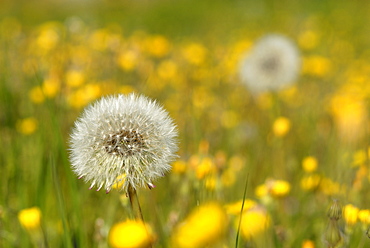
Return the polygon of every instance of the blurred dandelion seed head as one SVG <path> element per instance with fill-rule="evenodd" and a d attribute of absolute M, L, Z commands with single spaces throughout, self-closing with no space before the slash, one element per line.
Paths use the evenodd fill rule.
<path fill-rule="evenodd" d="M 252 93 L 257 94 L 263 92 L 280 90 L 294 83 L 300 71 L 301 61 L 299 53 L 295 45 L 286 37 L 279 35 L 268 35 L 259 40 L 249 52 L 243 56 L 240 66 L 239 74 L 242 81 L 249 88 Z"/>
<path fill-rule="evenodd" d="M 75 123 L 71 136 L 71 151 L 70 158 L 74 172 L 80 177 L 91 183 L 91 188 L 97 186 L 99 191 L 102 187 L 109 191 L 120 184 L 120 190 L 126 191 L 129 184 L 135 188 L 151 185 L 153 180 L 164 175 L 170 168 L 170 164 L 176 156 L 177 146 L 177 129 L 167 112 L 155 102 L 143 96 L 130 94 L 126 95 L 111 96 L 101 99 L 86 108 L 83 114 Z"/>

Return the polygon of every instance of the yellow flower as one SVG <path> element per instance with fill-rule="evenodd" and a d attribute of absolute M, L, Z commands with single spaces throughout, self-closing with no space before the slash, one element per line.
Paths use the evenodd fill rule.
<path fill-rule="evenodd" d="M 123 175 L 118 176 L 115 181 L 113 185 L 112 186 L 113 189 L 121 189 L 125 181 L 126 176 L 125 174 L 121 174 Z"/>
<path fill-rule="evenodd" d="M 329 74 L 332 68 L 332 64 L 330 60 L 324 57 L 316 55 L 312 55 L 314 56 L 307 57 L 303 59 L 303 73 L 310 75 L 319 77 L 323 77 Z"/>
<path fill-rule="evenodd" d="M 282 137 L 286 135 L 289 131 L 291 126 L 291 124 L 290 120 L 284 117 L 280 117 L 276 119 L 273 124 L 273 133 L 278 137 Z"/>
<path fill-rule="evenodd" d="M 30 100 L 34 103 L 39 104 L 45 101 L 45 96 L 44 96 L 42 88 L 38 86 L 34 87 L 30 90 L 29 95 Z"/>
<path fill-rule="evenodd" d="M 288 194 L 289 194 L 291 187 L 289 183 L 289 182 L 281 180 L 275 180 L 272 185 L 271 190 L 271 195 L 277 197 L 282 197 L 287 195 Z"/>
<path fill-rule="evenodd" d="M 268 229 L 271 223 L 271 220 L 269 215 L 263 208 L 259 207 L 254 207 L 243 213 L 242 218 L 240 229 L 240 231 L 242 235 L 245 239 L 249 239 L 254 238 L 264 233 L 264 231 Z"/>
<path fill-rule="evenodd" d="M 30 117 L 18 121 L 16 127 L 18 131 L 19 132 L 26 135 L 29 135 L 35 132 L 37 128 L 38 124 L 38 122 L 34 117 Z"/>
<path fill-rule="evenodd" d="M 147 39 L 146 46 L 147 52 L 153 56 L 158 57 L 158 58 L 163 57 L 169 53 L 171 46 L 169 42 L 165 37 L 160 35 L 155 35 L 157 36 L 150 37 Z"/>
<path fill-rule="evenodd" d="M 39 208 L 37 207 L 34 207 L 30 208 L 21 210 L 18 214 L 18 218 L 20 223 L 26 230 L 31 231 L 40 228 L 41 218 L 41 212 Z"/>
<path fill-rule="evenodd" d="M 307 157 L 305 157 L 302 162 L 302 166 L 305 172 L 312 172 L 316 171 L 318 164 L 317 159 L 315 157 L 309 156 Z"/>
<path fill-rule="evenodd" d="M 186 60 L 190 63 L 195 65 L 199 65 L 204 62 L 204 61 L 206 57 L 206 49 L 203 45 L 196 43 L 192 43 L 188 45 L 183 49 L 183 55 Z"/>
<path fill-rule="evenodd" d="M 344 206 L 343 213 L 344 219 L 348 225 L 353 225 L 357 222 L 359 210 L 358 208 L 351 204 L 348 204 Z"/>
<path fill-rule="evenodd" d="M 174 233 L 173 240 L 173 247 L 182 248 L 197 248 L 209 246 L 212 247 L 212 244 L 216 243 L 220 238 L 222 238 L 227 228 L 227 218 L 226 214 L 224 210 L 219 204 L 215 203 L 208 203 L 200 206 L 191 212 L 189 216 L 178 226 Z"/>
<path fill-rule="evenodd" d="M 304 240 L 302 244 L 302 248 L 314 248 L 316 247 L 313 241 L 309 240 Z"/>
<path fill-rule="evenodd" d="M 314 190 L 318 188 L 320 184 L 321 178 L 318 174 L 312 174 L 314 175 L 309 175 L 302 178 L 300 184 L 302 189 L 308 191 Z"/>
<path fill-rule="evenodd" d="M 175 62 L 171 60 L 165 60 L 158 65 L 157 71 L 158 75 L 161 79 L 168 80 L 174 79 L 177 73 L 177 66 Z"/>
<path fill-rule="evenodd" d="M 215 167 L 214 163 L 212 159 L 208 157 L 204 157 L 198 165 L 196 169 L 196 177 L 199 179 L 203 179 L 205 176 L 210 174 L 215 171 Z"/>
<path fill-rule="evenodd" d="M 71 87 L 77 87 L 83 84 L 85 80 L 85 76 L 83 72 L 78 70 L 71 70 L 66 73 L 66 84 Z"/>
<path fill-rule="evenodd" d="M 353 160 L 352 165 L 355 166 L 360 166 L 364 164 L 367 160 L 367 155 L 366 151 L 362 150 L 358 150 L 360 151 L 356 151 L 356 152 L 353 156 Z"/>
<path fill-rule="evenodd" d="M 126 71 L 132 71 L 136 67 L 138 59 L 138 55 L 135 51 L 131 50 L 127 50 L 129 51 L 122 52 L 119 56 L 118 59 L 118 63 L 121 68 Z"/>
<path fill-rule="evenodd" d="M 315 48 L 317 46 L 319 39 L 318 34 L 315 32 L 311 30 L 308 30 L 303 32 L 299 35 L 298 42 L 300 46 L 301 47 L 306 50 L 310 50 Z"/>
<path fill-rule="evenodd" d="M 264 184 L 260 185 L 258 185 L 255 190 L 255 194 L 258 198 L 262 198 L 268 195 L 269 195 L 269 191 L 268 187 Z"/>
<path fill-rule="evenodd" d="M 57 78 L 51 77 L 46 79 L 45 79 L 42 85 L 42 91 L 46 97 L 53 98 L 57 94 L 60 89 L 60 82 Z"/>
<path fill-rule="evenodd" d="M 140 221 L 131 220 L 128 220 L 115 224 L 111 229 L 109 233 L 109 238 L 108 236 L 109 244 L 114 248 L 145 248 L 150 247 L 153 242 L 154 242 L 155 238 L 149 226 Z"/>
<path fill-rule="evenodd" d="M 239 201 L 233 203 L 227 204 L 224 206 L 226 210 L 227 213 L 233 215 L 238 215 L 240 214 L 243 202 L 243 200 L 239 200 Z M 257 204 L 255 201 L 254 201 L 250 199 L 245 199 L 244 203 L 243 212 L 248 210 L 258 205 Z"/>
<path fill-rule="evenodd" d="M 50 22 L 45 24 L 40 28 L 40 31 L 36 41 L 38 46 L 42 49 L 47 51 L 53 49 L 57 44 L 59 42 L 58 25 L 57 23 Z"/>
<path fill-rule="evenodd" d="M 360 222 L 361 221 L 364 224 L 369 225 L 370 223 L 370 210 L 368 209 L 362 209 L 364 210 L 359 210 L 358 214 L 358 218 Z"/>
<path fill-rule="evenodd" d="M 289 183 L 289 182 L 283 180 L 267 179 L 265 183 L 256 187 L 255 193 L 257 197 L 262 198 L 263 198 L 270 195 L 274 197 L 282 197 L 287 195 L 290 191 L 291 187 Z"/>
<path fill-rule="evenodd" d="M 179 161 L 175 161 L 172 166 L 172 172 L 176 174 L 181 174 L 186 172 L 187 165 L 185 161 L 181 160 L 177 160 Z"/>

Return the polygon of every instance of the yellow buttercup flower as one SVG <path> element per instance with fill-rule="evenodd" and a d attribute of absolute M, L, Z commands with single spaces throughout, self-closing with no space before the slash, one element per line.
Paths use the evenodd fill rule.
<path fill-rule="evenodd" d="M 271 195 L 277 197 L 281 197 L 285 196 L 290 193 L 291 186 L 290 185 L 287 181 L 279 180 L 275 180 L 271 187 Z"/>
<path fill-rule="evenodd" d="M 29 135 L 35 132 L 38 126 L 38 121 L 34 117 L 30 117 L 28 118 L 22 119 L 18 121 L 16 127 L 18 131 L 19 132 L 26 135 Z"/>
<path fill-rule="evenodd" d="M 312 174 L 314 175 L 309 175 L 302 178 L 300 184 L 302 189 L 308 191 L 314 190 L 318 188 L 320 184 L 321 179 L 320 175 L 316 174 Z"/>
<path fill-rule="evenodd" d="M 183 55 L 186 60 L 190 63 L 195 65 L 199 65 L 203 63 L 206 57 L 206 49 L 203 45 L 196 43 L 190 43 L 192 44 L 188 44 L 183 50 Z"/>
<path fill-rule="evenodd" d="M 172 166 L 172 173 L 179 174 L 185 173 L 187 168 L 187 165 L 185 161 L 182 160 L 178 160 L 174 162 Z"/>
<path fill-rule="evenodd" d="M 273 133 L 278 137 L 282 137 L 286 135 L 289 131 L 291 126 L 291 123 L 289 119 L 285 117 L 280 117 L 276 119 L 273 124 Z"/>
<path fill-rule="evenodd" d="M 314 248 L 316 247 L 314 242 L 311 240 L 304 240 L 302 244 L 302 248 Z"/>
<path fill-rule="evenodd" d="M 243 202 L 243 200 L 239 200 L 239 201 L 233 203 L 227 204 L 224 206 L 226 210 L 227 213 L 233 215 L 238 215 L 240 214 Z M 248 210 L 258 205 L 257 204 L 254 200 L 249 199 L 245 199 L 244 203 L 243 212 Z"/>
<path fill-rule="evenodd" d="M 85 82 L 85 76 L 83 72 L 78 70 L 71 70 L 66 73 L 66 84 L 71 87 L 77 87 L 81 85 Z"/>
<path fill-rule="evenodd" d="M 18 214 L 18 218 L 20 223 L 26 230 L 31 231 L 40 228 L 41 218 L 41 210 L 37 207 L 34 207 L 30 208 L 21 210 Z"/>
<path fill-rule="evenodd" d="M 116 224 L 112 227 L 109 233 L 109 238 L 108 236 L 109 244 L 114 248 L 145 248 L 150 247 L 153 242 L 154 242 L 155 238 L 149 226 L 140 221 L 132 220 L 128 220 Z"/>
<path fill-rule="evenodd" d="M 202 179 L 207 175 L 211 174 L 211 172 L 214 172 L 216 168 L 215 167 L 213 160 L 209 157 L 204 157 L 198 165 L 196 169 L 196 176 L 198 179 Z"/>
<path fill-rule="evenodd" d="M 226 214 L 224 210 L 219 204 L 215 203 L 208 203 L 200 206 L 190 213 L 190 214 L 177 228 L 174 233 L 173 240 L 173 247 L 180 248 L 198 248 L 208 246 L 212 247 L 217 241 L 223 237 L 227 228 L 227 218 Z"/>
<path fill-rule="evenodd" d="M 256 237 L 262 234 L 268 229 L 271 224 L 271 219 L 268 213 L 261 207 L 257 206 L 248 210 L 243 213 L 241 222 L 240 231 L 242 235 L 245 239 L 251 239 Z M 239 220 L 237 220 L 237 223 L 239 223 Z"/>
<path fill-rule="evenodd" d="M 302 162 L 302 166 L 305 172 L 312 172 L 316 171 L 318 164 L 318 163 L 316 158 L 312 156 L 307 156 L 309 157 L 305 157 Z"/>
<path fill-rule="evenodd" d="M 306 50 L 310 50 L 315 48 L 318 44 L 319 40 L 319 37 L 317 33 L 311 30 L 306 30 L 308 31 L 305 31 L 299 35 L 298 42 L 300 46 L 301 47 Z"/>
<path fill-rule="evenodd" d="M 346 204 L 343 209 L 343 213 L 344 219 L 348 225 L 353 225 L 357 222 L 358 216 L 358 214 L 360 210 L 358 208 L 351 204 Z"/>
<path fill-rule="evenodd" d="M 360 221 L 364 224 L 369 225 L 370 223 L 370 210 L 368 209 L 363 209 L 358 212 L 358 217 L 359 221 Z"/>
<path fill-rule="evenodd" d="M 34 86 L 29 92 L 29 97 L 32 102 L 38 104 L 43 103 L 45 101 L 45 97 L 42 88 L 39 86 Z"/>

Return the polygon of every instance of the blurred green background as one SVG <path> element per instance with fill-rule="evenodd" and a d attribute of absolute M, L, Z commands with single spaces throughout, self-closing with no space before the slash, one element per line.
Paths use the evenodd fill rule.
<path fill-rule="evenodd" d="M 247 198 L 252 199 L 271 216 L 272 224 L 264 235 L 272 247 L 306 247 L 327 247 L 322 239 L 328 229 L 326 212 L 333 199 L 339 199 L 343 206 L 355 206 L 355 213 L 345 214 L 341 224 L 347 245 L 351 247 L 366 247 L 370 243 L 365 233 L 370 222 L 369 167 L 370 32 L 370 1 L 220 1 L 171 0 L 109 1 L 0 1 L 0 114 L 1 128 L 0 175 L 0 247 L 25 247 L 42 246 L 48 243 L 50 247 L 108 247 L 107 235 L 112 224 L 130 217 L 126 197 L 118 192 L 105 193 L 88 190 L 89 185 L 74 176 L 68 160 L 68 139 L 73 123 L 86 105 L 103 95 L 136 92 L 158 100 L 169 112 L 179 129 L 179 158 L 172 172 L 157 182 L 154 190 L 140 190 L 139 195 L 145 218 L 155 231 L 158 238 L 155 247 L 170 247 L 173 230 L 195 206 L 210 201 L 215 201 L 224 206 L 242 199 L 246 178 L 249 174 Z M 292 87 L 278 92 L 269 92 L 255 97 L 238 79 L 239 61 L 260 37 L 271 32 L 288 36 L 299 48 L 302 58 L 302 70 L 298 79 Z M 43 240 L 23 228 L 17 218 L 20 210 L 37 206 L 42 212 Z M 209 247 L 234 247 L 236 234 L 235 216 L 230 215 L 227 233 L 220 243 Z M 241 247 L 260 247 L 258 241 L 243 238 Z M 308 157 L 315 161 L 317 168 L 304 163 Z M 285 131 L 279 132 L 273 128 L 280 123 Z M 285 183 L 283 188 L 277 187 L 279 180 Z"/>

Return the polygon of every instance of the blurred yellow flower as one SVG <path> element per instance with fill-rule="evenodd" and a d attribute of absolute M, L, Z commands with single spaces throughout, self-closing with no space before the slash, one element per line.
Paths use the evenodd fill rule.
<path fill-rule="evenodd" d="M 34 207 L 30 208 L 21 210 L 18 214 L 18 218 L 20 223 L 25 229 L 29 231 L 36 230 L 40 228 L 41 220 L 41 210 L 37 207 Z"/>
<path fill-rule="evenodd" d="M 159 57 L 157 58 L 163 57 L 169 53 L 171 47 L 170 43 L 167 38 L 161 35 L 157 35 L 148 38 L 145 44 L 146 45 L 145 47 L 148 53 L 155 57 Z"/>
<path fill-rule="evenodd" d="M 204 157 L 200 162 L 196 168 L 196 177 L 199 179 L 203 179 L 205 176 L 210 174 L 216 170 L 213 160 L 209 157 Z"/>
<path fill-rule="evenodd" d="M 310 175 L 304 176 L 301 180 L 300 185 L 303 190 L 310 191 L 314 190 L 318 188 L 320 184 L 321 178 L 318 174 L 312 174 L 314 175 Z"/>
<path fill-rule="evenodd" d="M 305 50 L 309 50 L 313 49 L 317 47 L 319 41 L 319 37 L 317 33 L 311 30 L 306 30 L 300 34 L 298 38 L 298 42 L 300 47 Z"/>
<path fill-rule="evenodd" d="M 30 90 L 29 95 L 30 100 L 34 103 L 39 104 L 45 101 L 45 96 L 44 96 L 42 88 L 39 86 L 35 86 Z"/>
<path fill-rule="evenodd" d="M 314 242 L 310 240 L 304 240 L 302 244 L 302 248 L 314 248 L 316 247 Z"/>
<path fill-rule="evenodd" d="M 195 65 L 199 65 L 203 63 L 206 57 L 206 49 L 203 45 L 196 43 L 191 43 L 184 47 L 182 52 L 185 59 L 190 63 Z"/>
<path fill-rule="evenodd" d="M 60 82 L 57 78 L 53 77 L 50 77 L 45 79 L 42 85 L 42 91 L 46 97 L 51 98 L 55 97 L 58 92 L 59 92 L 60 88 Z"/>
<path fill-rule="evenodd" d="M 258 198 L 262 198 L 266 196 L 270 195 L 277 198 L 279 197 L 283 197 L 290 193 L 291 186 L 290 186 L 289 182 L 282 180 L 277 180 L 269 178 L 270 179 L 267 179 L 265 183 L 256 187 L 255 192 L 255 193 Z"/>
<path fill-rule="evenodd" d="M 226 210 L 227 214 L 234 215 L 238 215 L 241 213 L 242 203 L 243 205 L 243 200 L 239 200 L 239 201 L 233 203 L 227 204 L 224 206 Z M 244 203 L 243 212 L 248 210 L 258 205 L 257 204 L 254 200 L 249 199 L 245 199 Z"/>
<path fill-rule="evenodd" d="M 57 29 L 58 24 L 56 23 L 51 22 L 49 23 L 45 23 L 40 29 L 40 31 L 36 41 L 38 46 L 42 49 L 47 51 L 52 49 L 56 46 L 59 41 L 59 35 Z"/>
<path fill-rule="evenodd" d="M 221 178 L 221 182 L 223 186 L 228 187 L 232 185 L 236 182 L 236 172 L 231 168 L 227 168 L 227 169 L 222 171 Z"/>
<path fill-rule="evenodd" d="M 239 122 L 239 117 L 236 111 L 230 110 L 222 112 L 221 117 L 221 121 L 222 125 L 226 128 L 232 128 L 236 126 Z"/>
<path fill-rule="evenodd" d="M 289 131 L 291 126 L 291 123 L 289 119 L 285 117 L 280 117 L 276 119 L 273 124 L 273 131 L 274 135 L 278 137 L 282 137 L 286 135 Z"/>
<path fill-rule="evenodd" d="M 208 176 L 205 180 L 205 188 L 210 191 L 212 191 L 216 189 L 217 183 L 217 179 L 215 175 L 212 175 Z"/>
<path fill-rule="evenodd" d="M 318 162 L 316 158 L 312 156 L 307 156 L 309 157 L 305 157 L 302 162 L 302 166 L 304 171 L 307 172 L 312 172 L 316 171 L 318 164 Z"/>
<path fill-rule="evenodd" d="M 366 104 L 364 99 L 363 99 L 357 95 L 352 95 L 345 92 L 339 92 L 333 96 L 330 102 L 330 111 L 334 118 L 335 123 L 338 129 L 338 133 L 343 140 L 351 142 L 356 140 L 364 134 L 368 117 Z"/>
<path fill-rule="evenodd" d="M 128 71 L 132 71 L 136 67 L 138 59 L 138 55 L 135 51 L 131 50 L 126 50 L 128 51 L 121 52 L 121 53 L 118 58 L 118 64 L 123 70 Z"/>
<path fill-rule="evenodd" d="M 170 80 L 175 78 L 177 73 L 177 66 L 175 62 L 171 60 L 163 60 L 158 66 L 157 70 L 158 76 L 162 79 L 166 80 Z"/>
<path fill-rule="evenodd" d="M 353 205 L 352 204 L 348 204 L 344 206 L 343 211 L 343 216 L 345 221 L 348 225 L 352 225 L 356 224 L 358 217 L 359 209 Z"/>
<path fill-rule="evenodd" d="M 265 184 L 261 184 L 263 185 L 258 185 L 255 190 L 255 194 L 258 198 L 262 198 L 268 195 L 269 194 L 269 190 Z"/>
<path fill-rule="evenodd" d="M 32 117 L 30 117 L 28 118 L 22 119 L 17 121 L 16 127 L 18 132 L 23 134 L 25 135 L 29 135 L 35 132 L 38 126 L 38 122 L 36 118 Z"/>
<path fill-rule="evenodd" d="M 358 218 L 361 223 L 368 225 L 370 224 L 370 210 L 368 209 L 361 209 L 363 210 L 359 210 L 358 214 Z"/>
<path fill-rule="evenodd" d="M 126 175 L 124 174 L 123 174 L 118 177 L 116 179 L 112 186 L 113 189 L 121 189 L 123 185 L 125 182 Z"/>
<path fill-rule="evenodd" d="M 271 188 L 271 195 L 275 197 L 281 197 L 285 196 L 290 193 L 291 186 L 290 186 L 289 182 L 281 180 L 275 180 L 272 185 Z"/>
<path fill-rule="evenodd" d="M 185 173 L 187 168 L 187 165 L 185 161 L 182 160 L 178 160 L 174 162 L 172 166 L 172 173 L 179 174 Z"/>
<path fill-rule="evenodd" d="M 172 238 L 173 243 L 173 247 L 180 248 L 199 248 L 208 246 L 212 247 L 217 241 L 223 237 L 227 229 L 228 222 L 226 214 L 224 210 L 219 204 L 215 203 L 207 203 L 198 207 L 190 213 L 190 214 L 176 229 Z"/>
<path fill-rule="evenodd" d="M 322 77 L 326 76 L 330 73 L 332 69 L 332 65 L 331 61 L 327 58 L 321 56 L 315 55 L 314 55 L 307 57 L 303 58 L 303 73 L 309 75 L 320 77 Z"/>
<path fill-rule="evenodd" d="M 268 213 L 261 206 L 257 206 L 246 211 L 242 213 L 242 218 L 241 222 L 240 231 L 242 235 L 245 239 L 250 239 L 255 238 L 262 234 L 270 227 L 271 223 L 271 219 Z M 239 221 L 237 218 L 237 223 L 238 225 Z"/>
<path fill-rule="evenodd" d="M 362 150 L 359 150 L 358 152 L 357 150 L 353 156 L 353 160 L 352 165 L 357 167 L 358 166 L 362 166 L 366 162 L 368 157 L 367 158 L 367 154 L 366 151 Z"/>
<path fill-rule="evenodd" d="M 70 87 L 74 88 L 75 87 L 81 86 L 85 81 L 85 75 L 82 71 L 78 70 L 70 70 L 68 71 L 67 71 L 65 76 L 66 80 L 66 84 Z"/>
<path fill-rule="evenodd" d="M 322 177 L 320 181 L 320 185 L 319 187 L 321 191 L 322 192 L 327 195 L 332 195 L 343 194 L 344 192 L 344 187 L 342 187 L 339 183 L 332 180 L 330 178 Z"/>
<path fill-rule="evenodd" d="M 150 247 L 153 242 L 154 242 L 155 238 L 150 227 L 142 222 L 134 220 L 127 220 L 116 224 L 111 228 L 108 239 L 110 246 L 114 248 L 145 248 Z"/>

